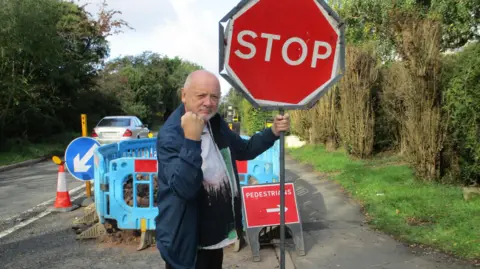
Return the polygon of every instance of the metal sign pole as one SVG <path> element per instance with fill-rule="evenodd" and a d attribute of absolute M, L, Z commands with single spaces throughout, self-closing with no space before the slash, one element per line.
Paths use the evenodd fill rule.
<path fill-rule="evenodd" d="M 279 153 L 280 163 L 280 269 L 285 269 L 285 155 L 285 133 L 283 130 L 280 134 L 280 155 Z M 280 107 L 279 111 L 280 115 L 284 116 L 284 109 Z"/>

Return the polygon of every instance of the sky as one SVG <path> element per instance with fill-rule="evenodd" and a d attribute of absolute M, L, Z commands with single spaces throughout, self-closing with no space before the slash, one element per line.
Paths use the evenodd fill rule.
<path fill-rule="evenodd" d="M 110 45 L 110 58 L 129 55 L 137 55 L 147 50 L 171 57 L 177 56 L 183 59 L 191 61 L 216 74 L 220 81 L 222 93 L 226 94 L 231 85 L 218 75 L 218 23 L 220 19 L 236 6 L 239 0 L 108 0 L 108 8 L 123 12 L 115 17 L 124 20 L 135 30 L 124 29 L 124 32 L 108 38 Z M 87 10 L 94 15 L 99 9 L 102 0 L 78 0 L 79 5 L 88 3 Z"/>

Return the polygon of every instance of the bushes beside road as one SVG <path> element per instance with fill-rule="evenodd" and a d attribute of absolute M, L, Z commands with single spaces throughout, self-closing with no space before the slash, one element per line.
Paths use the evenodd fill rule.
<path fill-rule="evenodd" d="M 358 0 L 337 8 L 347 22 L 347 48 L 346 71 L 341 81 L 310 111 L 291 111 L 293 132 L 311 144 L 289 152 L 300 161 L 312 164 L 319 171 L 327 174 L 362 204 L 369 223 L 375 227 L 409 243 L 430 246 L 466 259 L 480 259 L 480 236 L 478 226 L 480 222 L 480 199 L 465 201 L 463 197 L 462 186 L 480 183 L 480 142 L 479 138 L 480 122 L 480 83 L 480 45 L 475 33 L 458 31 L 461 24 L 478 25 L 478 18 L 474 19 L 470 15 L 478 11 L 480 6 L 475 1 L 455 2 L 445 0 L 430 4 L 397 5 L 390 1 L 379 1 L 371 0 L 360 6 Z M 446 2 L 457 7 L 455 11 L 442 18 L 445 14 L 441 12 Z M 358 12 L 368 14 L 362 21 L 358 20 Z M 459 21 L 448 26 L 447 21 Z M 444 53 L 449 49 L 453 49 L 452 53 Z"/>
<path fill-rule="evenodd" d="M 462 185 L 480 184 L 479 154 L 480 144 L 478 137 L 480 111 L 478 110 L 480 101 L 479 88 L 480 45 L 476 43 L 469 46 L 457 54 L 442 57 L 436 64 L 444 63 L 444 71 L 437 74 L 433 82 L 424 77 L 416 78 L 412 76 L 413 71 L 407 71 L 405 63 L 393 63 L 382 68 L 382 73 L 389 74 L 368 91 L 357 90 L 364 82 L 360 81 L 355 87 L 348 87 L 348 80 L 368 72 L 355 73 L 355 66 L 362 52 L 350 50 L 351 61 L 344 80 L 312 110 L 294 112 L 293 121 L 294 131 L 311 142 L 310 146 L 291 151 L 292 155 L 304 162 L 313 164 L 318 171 L 325 172 L 333 179 L 337 181 L 362 204 L 369 223 L 375 227 L 411 244 L 431 246 L 464 259 L 480 259 L 480 236 L 478 226 L 480 222 L 480 199 L 476 198 L 470 201 L 463 200 Z M 395 154 L 386 158 L 378 157 L 390 152 Z"/>
<path fill-rule="evenodd" d="M 397 151 L 409 163 L 420 180 L 453 183 L 464 185 L 480 184 L 480 142 L 479 138 L 480 122 L 480 43 L 473 37 L 471 43 L 463 42 L 461 47 L 445 40 L 446 24 L 433 15 L 438 15 L 433 6 L 425 11 L 421 6 L 408 7 L 390 6 L 388 0 L 383 7 L 390 18 L 382 18 L 375 27 L 389 42 L 382 39 L 352 39 L 347 47 L 347 54 L 345 75 L 335 87 L 328 92 L 313 109 L 306 111 L 292 111 L 293 132 L 313 144 L 325 144 L 330 149 L 343 148 L 349 155 L 359 158 L 369 158 L 380 152 L 387 151 Z M 347 17 L 351 15 L 347 5 L 341 9 Z M 465 9 L 467 4 L 458 3 L 459 8 Z M 448 48 L 455 48 L 454 52 L 444 53 Z M 388 53 L 382 52 L 384 46 L 388 46 Z"/>
<path fill-rule="evenodd" d="M 20 138 L 14 139 L 9 139 L 6 144 L 4 151 L 0 152 L 0 166 L 8 165 L 20 162 L 43 157 L 49 157 L 56 155 L 63 157 L 66 148 L 71 141 L 81 135 L 80 133 L 66 132 L 66 133 L 55 135 L 47 139 L 43 139 L 35 143 L 31 143 Z"/>

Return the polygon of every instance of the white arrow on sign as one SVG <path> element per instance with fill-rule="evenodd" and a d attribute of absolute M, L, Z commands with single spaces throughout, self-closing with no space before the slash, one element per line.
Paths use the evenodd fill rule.
<path fill-rule="evenodd" d="M 80 160 L 80 154 L 76 154 L 78 155 L 74 158 L 74 172 L 86 172 L 90 169 L 91 165 L 86 165 L 87 162 L 93 157 L 94 151 L 98 146 L 97 144 L 94 144 Z"/>
<path fill-rule="evenodd" d="M 268 213 L 276 213 L 276 212 L 280 213 L 280 205 L 277 205 L 277 208 L 267 208 L 266 211 Z M 288 209 L 289 208 L 285 207 L 285 211 L 284 211 L 285 213 Z"/>

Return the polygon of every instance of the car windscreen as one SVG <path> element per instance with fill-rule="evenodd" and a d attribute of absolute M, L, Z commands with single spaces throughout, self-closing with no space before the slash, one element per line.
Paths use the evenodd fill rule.
<path fill-rule="evenodd" d="M 97 127 L 126 127 L 130 126 L 130 119 L 116 118 L 104 118 L 106 119 L 102 119 L 98 124 Z"/>

